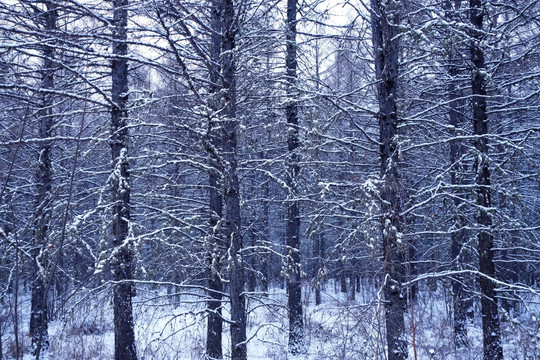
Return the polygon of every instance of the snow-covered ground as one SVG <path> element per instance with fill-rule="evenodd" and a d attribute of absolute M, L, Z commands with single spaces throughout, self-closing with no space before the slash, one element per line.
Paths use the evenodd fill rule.
<path fill-rule="evenodd" d="M 333 359 L 384 359 L 384 317 L 375 291 L 366 291 L 358 293 L 355 300 L 348 299 L 346 294 L 333 292 L 334 286 L 327 286 L 322 305 L 315 306 L 311 291 L 306 286 L 305 313 L 306 337 L 309 353 L 293 358 L 298 360 Z M 199 294 L 195 292 L 171 296 L 163 289 L 153 289 L 140 287 L 134 300 L 134 312 L 136 324 L 137 348 L 141 360 L 157 359 L 162 360 L 203 359 L 205 339 L 205 320 L 204 305 Z M 69 299 L 59 317 L 50 323 L 50 349 L 43 359 L 66 360 L 113 359 L 113 331 L 111 297 L 105 293 L 91 295 L 80 292 Z M 453 341 L 450 300 L 449 295 L 439 288 L 436 292 L 425 289 L 419 292 L 418 302 L 408 313 L 406 320 L 408 330 L 406 334 L 410 349 L 410 359 L 470 360 L 482 359 L 481 326 L 478 316 L 469 327 L 470 348 L 465 353 L 456 351 Z M 293 359 L 287 352 L 287 329 L 286 296 L 283 290 L 274 289 L 269 296 L 255 295 L 249 298 L 248 331 L 248 359 Z M 531 298 L 527 306 L 502 323 L 504 342 L 505 359 L 518 360 L 540 360 L 540 338 L 539 323 L 533 309 L 538 310 Z M 21 323 L 20 338 L 23 343 L 24 360 L 31 360 L 27 325 L 29 302 L 28 297 L 21 297 Z M 3 322 L 3 347 L 5 359 L 12 359 L 14 354 L 13 325 Z M 224 331 L 224 356 L 228 357 L 229 335 L 226 325 Z M 224 313 L 228 317 L 227 306 Z"/>

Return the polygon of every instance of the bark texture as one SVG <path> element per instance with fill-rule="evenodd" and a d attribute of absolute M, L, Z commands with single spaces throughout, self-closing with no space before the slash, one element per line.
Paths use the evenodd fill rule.
<path fill-rule="evenodd" d="M 324 256 L 324 236 L 322 228 L 321 232 L 314 237 L 313 242 L 313 248 L 314 266 L 313 277 L 315 280 L 315 305 L 319 306 L 322 302 L 321 289 L 321 285 L 323 280 L 320 276 L 320 272 L 322 268 L 322 260 Z"/>
<path fill-rule="evenodd" d="M 49 343 L 48 332 L 47 279 L 49 274 L 48 247 L 49 223 L 51 215 L 52 187 L 52 169 L 51 156 L 52 140 L 46 140 L 40 143 L 37 168 L 35 177 L 37 194 L 34 233 L 34 243 L 32 248 L 33 268 L 34 279 L 31 291 L 31 311 L 29 328 L 34 355 L 39 359 L 41 351 L 47 348 Z M 44 139 L 51 139 L 54 116 L 53 108 L 54 104 L 53 94 L 49 91 L 54 89 L 55 81 L 55 42 L 58 14 L 56 5 L 50 1 L 44 1 L 44 11 L 39 14 L 43 29 L 45 41 L 43 48 L 43 66 L 41 72 L 41 107 L 38 112 L 39 118 L 39 138 Z"/>
<path fill-rule="evenodd" d="M 137 360 L 135 342 L 132 307 L 133 285 L 131 281 L 133 277 L 133 254 L 132 245 L 129 238 L 130 204 L 130 179 L 128 157 L 128 114 L 127 110 L 128 92 L 128 63 L 126 58 L 128 49 L 127 38 L 128 0 L 113 0 L 113 25 L 112 29 L 113 43 L 113 57 L 111 71 L 112 85 L 111 134 L 110 144 L 112 157 L 112 172 L 111 181 L 113 212 L 112 230 L 114 255 L 111 265 L 115 282 L 113 289 L 114 324 L 115 342 L 115 360 Z"/>
<path fill-rule="evenodd" d="M 289 352 L 294 355 L 306 352 L 303 317 L 300 258 L 300 218 L 298 196 L 299 156 L 298 111 L 296 81 L 297 77 L 297 45 L 296 41 L 297 29 L 297 0 L 287 0 L 286 71 L 288 87 L 286 113 L 288 129 L 288 157 L 286 182 L 289 189 L 288 198 L 286 238 L 288 267 L 287 282 L 287 287 L 289 318 L 289 337 L 288 342 Z"/>
<path fill-rule="evenodd" d="M 380 0 L 372 0 L 372 39 L 374 52 L 379 110 L 378 114 L 381 170 L 382 187 L 381 192 L 381 199 L 383 244 L 385 260 L 385 270 L 384 289 L 386 336 L 389 360 L 402 360 L 407 359 L 408 353 L 405 333 L 404 314 L 406 310 L 406 299 L 402 286 L 406 270 L 404 264 L 406 248 L 401 242 L 400 236 L 402 227 L 400 218 L 401 204 L 399 189 L 398 158 L 398 141 L 397 137 L 398 125 L 397 107 L 398 65 L 399 46 L 397 38 L 400 12 L 401 7 L 399 2 Z"/>
<path fill-rule="evenodd" d="M 231 359 L 236 360 L 242 360 L 247 358 L 246 336 L 246 316 L 244 286 L 245 285 L 244 266 L 241 255 L 242 243 L 239 182 L 238 177 L 237 133 L 238 121 L 236 117 L 236 66 L 234 56 L 236 49 L 235 37 L 236 31 L 234 2 L 230 0 L 222 0 L 221 7 L 221 15 L 223 26 L 223 33 L 221 58 L 222 64 L 222 80 L 223 84 L 222 91 L 224 97 L 223 126 L 224 135 L 223 139 L 224 179 L 224 197 L 226 232 L 225 234 L 228 240 L 230 261 L 229 265 L 230 277 L 231 323 Z"/>
<path fill-rule="evenodd" d="M 209 299 L 207 303 L 208 313 L 206 347 L 206 359 L 222 359 L 222 311 L 221 306 L 223 286 L 221 278 L 221 263 L 224 244 L 221 230 L 223 218 L 223 199 L 222 192 L 223 188 L 222 167 L 219 155 L 222 151 L 221 140 L 223 135 L 220 129 L 219 119 L 215 117 L 220 109 L 220 59 L 222 39 L 221 35 L 222 27 L 220 14 L 221 10 L 220 3 L 213 3 L 211 11 L 212 30 L 210 54 L 213 65 L 209 70 L 210 74 L 210 106 L 215 113 L 210 117 L 208 130 L 207 149 L 209 156 L 209 177 L 210 225 L 211 233 L 208 242 L 208 293 Z"/>
<path fill-rule="evenodd" d="M 455 229 L 451 234 L 451 248 L 452 268 L 456 271 L 463 270 L 466 266 L 469 259 L 467 255 L 466 242 L 466 231 L 462 229 L 465 223 L 462 213 L 462 208 L 464 204 L 463 197 L 467 195 L 459 188 L 464 185 L 463 176 L 464 169 L 461 158 L 464 154 L 464 143 L 458 139 L 453 139 L 450 143 L 450 178 L 452 187 L 454 211 L 453 220 L 453 225 Z M 465 123 L 464 110 L 465 106 L 464 95 L 459 82 L 460 69 L 463 65 L 460 49 L 453 39 L 451 29 L 449 35 L 447 54 L 448 63 L 447 68 L 449 79 L 448 85 L 449 115 L 449 124 L 452 128 L 451 136 L 459 136 Z M 467 280 L 464 275 L 455 275 L 452 282 L 453 312 L 454 341 L 457 348 L 468 348 L 467 324 L 468 318 L 472 311 L 472 304 L 470 300 L 470 295 L 467 291 L 465 284 Z M 461 1 L 447 0 L 444 3 L 445 16 L 450 21 L 459 21 L 458 13 L 461 8 Z"/>
<path fill-rule="evenodd" d="M 472 102 L 473 130 L 476 137 L 474 143 L 477 153 L 475 164 L 476 176 L 475 182 L 476 200 L 478 207 L 477 221 L 480 228 L 478 235 L 478 248 L 480 272 L 484 275 L 479 278 L 481 293 L 482 319 L 484 354 L 484 360 L 503 360 L 503 355 L 500 327 L 498 315 L 498 306 L 494 282 L 490 280 L 495 277 L 495 269 L 493 253 L 493 236 L 491 232 L 492 220 L 490 212 L 491 206 L 491 190 L 488 148 L 488 124 L 486 94 L 486 72 L 484 54 L 482 46 L 483 32 L 483 23 L 485 4 L 480 0 L 470 0 L 470 19 L 472 26 L 471 36 L 472 88 Z"/>

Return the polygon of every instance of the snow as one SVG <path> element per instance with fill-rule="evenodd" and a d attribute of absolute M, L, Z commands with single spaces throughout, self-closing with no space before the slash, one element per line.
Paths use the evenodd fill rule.
<path fill-rule="evenodd" d="M 370 282 L 364 282 L 353 301 L 348 294 L 334 292 L 335 286 L 330 282 L 323 291 L 323 304 L 315 306 L 311 287 L 305 283 L 304 293 L 309 295 L 304 301 L 306 311 L 304 317 L 306 337 L 307 354 L 294 356 L 287 353 L 288 328 L 286 306 L 287 298 L 284 291 L 274 288 L 267 298 L 261 294 L 255 294 L 248 299 L 248 359 L 294 359 L 298 360 L 351 359 L 385 359 L 384 313 L 381 309 L 376 289 Z M 140 286 L 134 299 L 134 315 L 136 327 L 137 349 L 140 359 L 181 360 L 204 358 L 205 340 L 205 312 L 200 290 L 193 289 L 171 294 L 163 287 Z M 67 360 L 76 359 L 100 360 L 113 358 L 114 343 L 111 299 L 110 292 L 79 291 L 69 299 L 57 318 L 50 323 L 50 348 L 43 359 Z M 413 311 L 407 314 L 405 320 L 407 328 L 405 337 L 409 345 L 409 358 L 413 359 L 416 351 L 417 359 L 470 360 L 482 358 L 482 342 L 481 321 L 477 308 L 475 319 L 468 324 L 469 350 L 456 349 L 453 342 L 452 310 L 449 305 L 450 289 L 440 284 L 435 290 L 429 283 L 420 289 Z M 538 311 L 538 298 L 531 295 L 528 300 L 528 308 L 514 315 L 513 321 L 502 321 L 505 359 L 534 359 L 540 351 L 539 326 L 532 320 L 529 311 Z M 21 334 L 27 334 L 27 322 L 30 304 L 29 296 L 25 294 L 20 301 L 21 314 L 20 318 Z M 13 344 L 13 334 L 4 328 L 4 359 L 11 359 L 8 344 Z M 228 326 L 224 325 L 223 342 L 224 358 L 227 359 L 230 344 Z M 29 337 L 20 336 L 23 342 L 24 360 L 34 359 L 29 352 Z M 229 319 L 228 305 L 224 305 L 224 319 Z"/>

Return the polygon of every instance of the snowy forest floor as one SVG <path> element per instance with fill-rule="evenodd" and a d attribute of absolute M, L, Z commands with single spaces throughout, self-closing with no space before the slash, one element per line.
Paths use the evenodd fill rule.
<path fill-rule="evenodd" d="M 345 293 L 334 292 L 335 287 L 327 285 L 322 304 L 315 307 L 313 292 L 305 286 L 305 319 L 308 354 L 293 358 L 305 360 L 310 359 L 384 359 L 384 319 L 376 293 L 362 288 L 353 301 Z M 154 289 L 139 287 L 134 302 L 134 313 L 136 324 L 137 348 L 141 360 L 158 359 L 162 360 L 203 359 L 205 338 L 205 322 L 204 304 L 200 295 L 195 292 L 168 295 L 165 288 Z M 113 359 L 113 331 L 111 299 L 110 295 L 79 292 L 70 298 L 57 318 L 50 322 L 50 349 L 43 359 L 66 360 Z M 442 359 L 463 360 L 482 359 L 481 326 L 478 309 L 474 320 L 469 326 L 469 350 L 457 352 L 453 340 L 451 299 L 449 291 L 440 286 L 436 290 L 425 288 L 419 291 L 417 300 L 408 313 L 406 320 L 410 359 Z M 282 289 L 273 289 L 268 298 L 256 293 L 248 300 L 248 359 L 293 359 L 287 352 L 287 328 L 286 295 Z M 529 298 L 512 316 L 505 316 L 506 321 L 502 321 L 503 339 L 505 359 L 518 360 L 540 360 L 540 325 L 538 321 L 538 299 Z M 22 349 L 25 360 L 31 359 L 27 326 L 29 297 L 22 297 L 20 301 L 20 316 Z M 13 358 L 15 353 L 13 326 L 5 316 L 2 328 L 5 360 Z M 229 340 L 228 327 L 224 325 L 224 358 L 228 356 Z"/>

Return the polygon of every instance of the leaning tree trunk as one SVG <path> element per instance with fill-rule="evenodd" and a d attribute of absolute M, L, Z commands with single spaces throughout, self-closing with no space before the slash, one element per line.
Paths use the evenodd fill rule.
<path fill-rule="evenodd" d="M 128 0 L 113 0 L 113 25 L 112 29 L 113 43 L 113 55 L 111 72 L 112 80 L 112 99 L 110 148 L 111 146 L 113 172 L 111 176 L 112 201 L 113 207 L 112 230 L 114 254 L 112 264 L 114 278 L 113 297 L 115 345 L 115 360 L 137 360 L 136 353 L 132 307 L 133 283 L 133 252 L 132 245 L 129 239 L 130 203 L 130 181 L 128 157 L 128 115 L 127 111 L 128 89 L 127 38 Z"/>
<path fill-rule="evenodd" d="M 288 151 L 287 174 L 286 180 L 288 188 L 286 243 L 286 253 L 288 265 L 287 288 L 289 315 L 289 336 L 288 345 L 290 353 L 294 355 L 307 352 L 304 336 L 303 311 L 301 299 L 302 295 L 301 286 L 300 253 L 300 223 L 299 204 L 297 200 L 299 165 L 299 157 L 298 150 L 299 146 L 298 111 L 296 90 L 297 70 L 297 45 L 296 41 L 297 9 L 297 0 L 287 0 L 286 70 L 289 100 L 286 107 L 286 115 L 288 127 Z"/>
<path fill-rule="evenodd" d="M 482 48 L 483 34 L 484 3 L 480 0 L 470 0 L 470 19 L 472 26 L 471 35 L 472 89 L 473 132 L 476 137 L 474 143 L 477 153 L 475 164 L 476 177 L 475 182 L 478 210 L 477 221 L 479 226 L 478 241 L 479 266 L 481 275 L 480 280 L 484 354 L 484 360 L 503 360 L 503 351 L 501 345 L 501 335 L 498 314 L 498 305 L 495 290 L 495 284 L 491 279 L 495 277 L 495 269 L 493 255 L 493 243 L 491 210 L 491 190 L 487 136 L 488 132 L 488 123 L 486 97 L 486 78 L 487 74 L 485 66 L 484 53 Z"/>
<path fill-rule="evenodd" d="M 233 0 L 222 0 L 221 17 L 223 25 L 222 51 L 221 55 L 222 67 L 223 92 L 225 107 L 223 113 L 223 124 L 224 193 L 225 219 L 226 226 L 225 235 L 229 242 L 230 264 L 229 262 L 230 280 L 231 320 L 231 359 L 236 360 L 242 360 L 247 359 L 246 332 L 246 316 L 244 287 L 245 283 L 244 270 L 244 265 L 241 260 L 242 241 L 240 205 L 240 192 L 238 174 L 237 137 L 236 133 L 239 122 L 236 116 L 236 66 L 234 56 L 236 48 L 235 40 L 236 30 L 234 4 Z"/>
<path fill-rule="evenodd" d="M 43 28 L 46 40 L 43 50 L 42 87 L 41 107 L 38 113 L 39 117 L 39 137 L 46 140 L 40 142 L 36 180 L 37 195 L 36 204 L 34 243 L 32 250 L 34 280 L 32 284 L 30 324 L 29 328 L 33 352 L 38 360 L 42 350 L 47 348 L 49 343 L 48 336 L 47 278 L 48 274 L 48 247 L 49 223 L 51 215 L 52 190 L 51 141 L 53 122 L 53 95 L 50 91 L 54 89 L 55 57 L 54 33 L 57 27 L 57 6 L 50 1 L 44 2 L 45 8 L 41 14 L 44 23 Z"/>
<path fill-rule="evenodd" d="M 398 30 L 400 10 L 398 2 L 378 0 L 372 0 L 372 38 L 374 53 L 376 77 L 378 82 L 377 89 L 377 95 L 380 109 L 378 114 L 382 189 L 380 194 L 381 198 L 383 246 L 385 254 L 385 269 L 384 288 L 386 335 L 389 360 L 402 360 L 407 358 L 408 354 L 405 332 L 404 314 L 406 310 L 406 297 L 402 289 L 406 268 L 404 264 L 406 248 L 401 242 L 400 235 L 402 226 L 400 216 L 401 207 L 399 189 L 398 160 L 398 145 L 397 140 L 398 122 L 396 101 L 397 97 L 398 73 Z"/>

